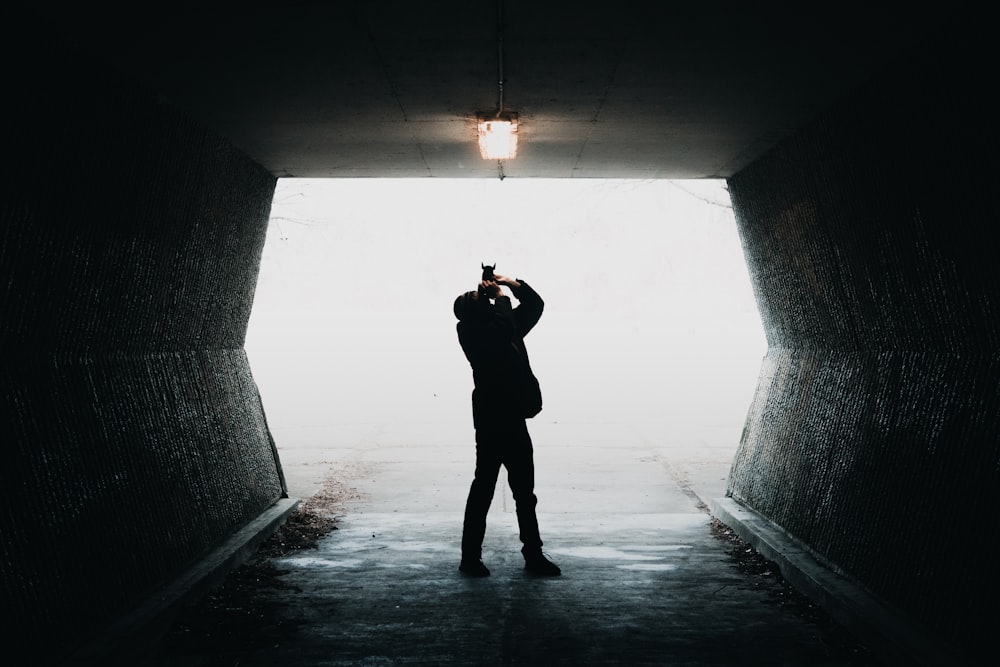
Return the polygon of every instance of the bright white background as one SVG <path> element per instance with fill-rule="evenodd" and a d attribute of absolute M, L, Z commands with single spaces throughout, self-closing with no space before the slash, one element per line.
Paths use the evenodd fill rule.
<path fill-rule="evenodd" d="M 471 371 L 457 342 L 452 305 L 457 294 L 476 287 L 482 262 L 496 263 L 496 272 L 529 281 L 546 301 L 544 316 L 525 341 L 544 395 L 544 409 L 535 421 L 575 424 L 629 422 L 652 441 L 691 437 L 708 428 L 737 444 L 766 345 L 724 181 L 506 180 L 495 179 L 281 179 L 278 183 L 245 346 L 272 430 L 343 427 L 347 425 L 410 423 L 450 425 L 471 431 Z"/>

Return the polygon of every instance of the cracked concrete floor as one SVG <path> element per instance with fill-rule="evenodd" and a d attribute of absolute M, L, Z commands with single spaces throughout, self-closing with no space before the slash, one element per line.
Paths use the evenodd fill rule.
<path fill-rule="evenodd" d="M 361 449 L 298 446 L 281 453 L 290 488 L 306 499 L 301 511 L 334 521 L 316 532 L 316 543 L 282 548 L 275 538 L 213 593 L 183 611 L 146 664 L 152 667 L 211 665 L 811 665 L 836 666 L 880 664 L 866 648 L 784 582 L 779 572 L 707 513 L 707 499 L 723 495 L 733 445 L 708 441 L 652 444 L 619 425 L 568 426 L 541 422 L 530 426 L 535 443 L 538 513 L 546 552 L 564 569 L 562 577 L 533 579 L 523 572 L 512 501 L 502 473 L 489 517 L 483 556 L 493 575 L 483 579 L 463 578 L 457 571 L 462 510 L 475 456 L 472 444 L 433 444 L 414 427 L 381 433 L 379 444 Z"/>

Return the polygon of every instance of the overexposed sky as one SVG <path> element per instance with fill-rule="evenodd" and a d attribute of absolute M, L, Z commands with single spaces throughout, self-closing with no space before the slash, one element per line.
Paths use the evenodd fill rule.
<path fill-rule="evenodd" d="M 528 281 L 546 301 L 544 316 L 525 341 L 546 402 L 538 420 L 572 423 L 629 421 L 646 423 L 651 434 L 708 425 L 732 428 L 737 437 L 750 402 L 766 345 L 724 181 L 495 179 L 279 179 L 245 347 L 272 427 L 321 426 L 365 422 L 471 422 L 471 371 L 457 342 L 452 305 L 456 295 L 477 286 L 481 263 L 496 264 L 496 272 Z"/>

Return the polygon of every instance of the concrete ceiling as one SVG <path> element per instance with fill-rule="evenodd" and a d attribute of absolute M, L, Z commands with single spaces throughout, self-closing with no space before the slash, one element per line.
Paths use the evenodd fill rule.
<path fill-rule="evenodd" d="M 497 177 L 498 163 L 478 157 L 475 114 L 497 112 L 503 73 L 503 109 L 520 114 L 518 156 L 502 165 L 506 178 L 724 178 L 732 175 L 915 43 L 939 17 L 909 5 L 906 15 L 858 3 L 798 4 L 760 8 L 761 3 L 613 1 L 600 3 L 509 0 L 478 2 L 381 0 L 369 2 L 328 2 L 152 4 L 103 14 L 91 6 L 47 17 L 50 34 L 94 52 L 156 90 L 166 100 L 226 136 L 277 177 Z"/>

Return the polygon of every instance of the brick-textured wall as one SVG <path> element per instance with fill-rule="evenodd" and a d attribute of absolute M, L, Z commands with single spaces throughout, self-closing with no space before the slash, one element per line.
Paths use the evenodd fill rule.
<path fill-rule="evenodd" d="M 232 146 L 131 83 L 99 67 L 67 59 L 46 76 L 13 81 L 18 105 L 8 109 L 0 199 L 0 480 L 6 499 L 0 514 L 0 606 L 5 620 L 4 634 L 29 647 L 39 664 L 69 651 L 283 496 L 283 480 L 243 345 L 276 179 Z"/>
<path fill-rule="evenodd" d="M 990 609 L 998 587 L 987 561 L 997 544 L 990 525 L 998 507 L 1000 478 L 1000 281 L 995 272 L 994 228 L 999 222 L 992 161 L 998 145 L 993 113 L 980 97 L 986 43 L 961 34 L 932 40 L 729 181 L 735 212 L 768 341 L 768 350 L 729 481 L 728 495 L 782 526 L 822 558 L 912 619 L 921 628 L 970 656 L 990 638 L 981 609 Z"/>

